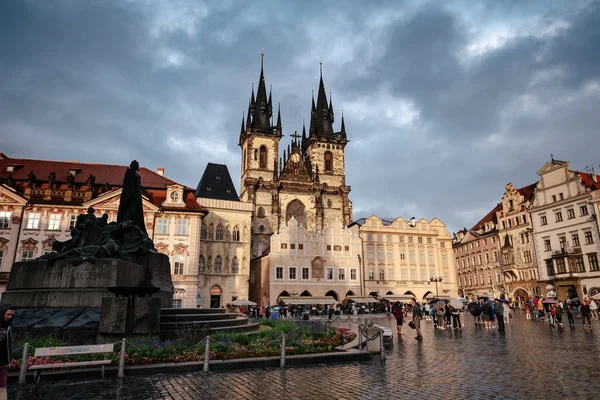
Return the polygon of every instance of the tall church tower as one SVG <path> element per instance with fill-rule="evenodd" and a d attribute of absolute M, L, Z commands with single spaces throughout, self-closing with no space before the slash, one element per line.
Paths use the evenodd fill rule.
<path fill-rule="evenodd" d="M 301 136 L 295 132 L 291 135 L 291 141 L 283 152 L 283 157 L 279 157 L 279 143 L 282 137 L 281 119 L 279 109 L 275 125 L 272 119 L 272 102 L 271 93 L 267 96 L 262 59 L 258 90 L 255 97 L 253 88 L 249 103 L 247 118 L 242 120 L 239 144 L 242 149 L 241 188 L 240 200 L 254 203 L 251 236 L 251 258 L 259 256 L 270 247 L 270 236 L 293 217 L 305 230 L 322 232 L 325 227 L 337 220 L 346 226 L 352 222 L 352 204 L 348 197 L 351 188 L 345 184 L 345 167 L 344 152 L 347 141 L 343 116 L 340 131 L 335 133 L 333 126 L 334 116 L 332 101 L 328 103 L 321 71 L 321 77 L 316 105 L 313 96 L 308 137 L 304 125 Z"/>

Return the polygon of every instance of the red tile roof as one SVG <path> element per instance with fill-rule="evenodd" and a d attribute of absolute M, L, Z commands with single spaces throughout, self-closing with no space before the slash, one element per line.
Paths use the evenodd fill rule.
<path fill-rule="evenodd" d="M 485 223 L 490 222 L 498 223 L 497 222 L 496 212 L 502 210 L 502 204 L 498 203 L 492 210 L 470 229 L 474 231 L 485 228 L 484 227 Z"/>
<path fill-rule="evenodd" d="M 533 198 L 535 187 L 536 189 L 537 182 L 532 184 L 516 190 L 522 195 L 523 195 L 525 201 L 531 201 Z"/>
<path fill-rule="evenodd" d="M 596 190 L 600 189 L 600 176 L 596 175 L 596 177 L 595 175 L 596 181 L 593 180 L 594 175 L 583 172 L 578 172 L 581 178 L 583 186 L 590 187 L 591 190 Z"/>
<path fill-rule="evenodd" d="M 73 187 L 77 191 L 88 190 L 87 181 L 90 175 L 95 175 L 95 180 L 92 199 L 103 193 L 103 185 L 108 184 L 109 190 L 121 188 L 125 172 L 128 166 L 88 163 L 81 163 L 74 161 L 64 162 L 60 161 L 23 159 L 9 158 L 0 152 L 0 182 L 7 183 L 10 175 L 15 182 L 14 188 L 23 193 L 25 188 L 29 186 L 28 175 L 31 170 L 36 177 L 35 189 L 45 189 L 49 187 L 48 175 L 52 172 L 56 173 L 55 190 L 62 191 L 68 189 L 67 176 L 72 169 L 77 171 Z M 140 167 L 139 173 L 145 193 L 154 205 L 161 207 L 166 198 L 166 187 L 177 183 L 146 168 Z M 207 211 L 195 201 L 192 188 L 184 186 L 185 208 L 168 208 L 173 210 L 196 211 Z M 32 196 L 31 201 L 39 203 L 63 204 L 62 198 L 54 198 L 46 202 L 41 196 Z M 75 198 L 67 204 L 79 205 L 83 202 L 84 198 Z M 15 167 L 13 171 L 6 171 L 9 166 Z"/>

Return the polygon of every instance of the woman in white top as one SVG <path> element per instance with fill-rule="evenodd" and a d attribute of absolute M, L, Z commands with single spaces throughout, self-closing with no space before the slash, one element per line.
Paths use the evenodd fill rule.
<path fill-rule="evenodd" d="M 598 311 L 598 306 L 595 300 L 593 299 L 591 299 L 589 305 L 591 313 L 591 319 L 597 319 L 599 318 Z"/>

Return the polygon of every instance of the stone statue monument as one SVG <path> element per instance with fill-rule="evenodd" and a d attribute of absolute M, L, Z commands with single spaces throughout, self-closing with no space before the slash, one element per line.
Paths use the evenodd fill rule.
<path fill-rule="evenodd" d="M 128 220 L 134 225 L 138 227 L 146 236 L 147 234 L 144 219 L 142 203 L 142 190 L 141 179 L 138 173 L 139 169 L 139 163 L 134 159 L 126 171 L 123 181 L 123 188 L 120 200 L 117 219 L 117 223 Z"/>

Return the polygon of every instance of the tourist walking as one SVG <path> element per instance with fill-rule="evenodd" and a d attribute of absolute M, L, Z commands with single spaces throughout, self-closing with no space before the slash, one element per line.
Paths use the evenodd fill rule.
<path fill-rule="evenodd" d="M 452 318 L 452 324 L 454 328 L 455 329 L 462 330 L 461 328 L 460 315 L 460 310 L 451 306 L 450 306 Z"/>
<path fill-rule="evenodd" d="M 413 298 L 411 301 L 412 305 L 412 321 L 414 325 L 417 334 L 415 338 L 420 341 L 422 338 L 420 327 L 420 323 L 422 318 L 422 311 L 421 306 L 415 301 L 417 300 Z"/>
<path fill-rule="evenodd" d="M 398 335 L 403 335 L 402 331 L 402 327 L 404 320 L 404 312 L 402 304 L 400 302 L 396 302 L 393 307 L 392 310 L 394 317 L 396 318 L 397 330 Z"/>
<path fill-rule="evenodd" d="M 563 326 L 562 321 L 563 309 L 561 304 L 559 303 L 555 305 L 555 314 L 556 322 L 558 327 L 562 327 Z"/>
<path fill-rule="evenodd" d="M 11 326 L 14 315 L 16 311 L 14 307 L 8 304 L 0 304 L 0 315 L 2 315 L 0 322 L 0 400 L 7 400 L 7 379 L 8 365 L 10 364 L 12 352 L 12 337 Z"/>
<path fill-rule="evenodd" d="M 583 327 L 585 328 L 585 323 L 586 319 L 587 319 L 589 326 L 590 329 L 592 327 L 590 318 L 591 312 L 589 302 L 588 300 L 585 300 L 583 304 L 580 309 L 580 312 L 582 316 Z"/>
<path fill-rule="evenodd" d="M 591 314 L 591 319 L 598 319 L 598 306 L 595 300 L 593 298 L 589 303 Z"/>
<path fill-rule="evenodd" d="M 568 304 L 565 300 L 566 307 L 566 311 L 570 327 L 570 328 L 574 330 L 575 328 L 574 315 L 572 305 L 570 302 Z"/>
<path fill-rule="evenodd" d="M 446 306 L 445 305 L 441 305 L 436 311 L 437 328 L 440 329 L 445 329 L 444 320 L 445 314 L 445 310 Z"/>
<path fill-rule="evenodd" d="M 505 330 L 504 320 L 503 313 L 504 315 L 504 310 L 503 303 L 499 301 L 499 299 L 495 298 L 493 304 L 494 304 L 494 308 L 493 308 L 496 318 L 497 316 L 498 331 L 500 332 L 504 332 Z"/>
<path fill-rule="evenodd" d="M 503 313 L 504 320 L 504 324 L 507 325 L 510 323 L 510 319 L 512 316 L 512 311 L 510 307 L 509 303 L 501 303 L 503 304 L 503 308 L 504 314 Z"/>

